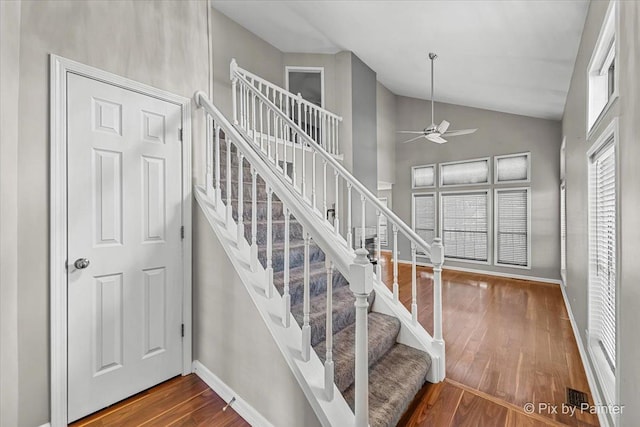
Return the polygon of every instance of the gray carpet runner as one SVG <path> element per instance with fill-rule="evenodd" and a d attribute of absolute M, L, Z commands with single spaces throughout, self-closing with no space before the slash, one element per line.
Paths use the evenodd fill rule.
<path fill-rule="evenodd" d="M 369 388 L 370 427 L 394 427 L 426 381 L 426 376 L 431 364 L 431 359 L 426 353 L 396 342 L 400 329 L 400 321 L 394 317 L 371 311 L 368 316 L 370 381 Z M 334 269 L 332 298 L 334 381 L 350 406 L 354 410 L 355 340 L 355 298 L 349 288 L 347 280 Z M 326 329 L 327 277 L 324 252 L 311 241 L 309 252 L 310 263 L 309 268 L 311 344 L 323 363 L 326 356 Z M 304 262 L 304 244 L 302 226 L 291 217 L 289 235 L 289 275 L 290 281 L 291 311 L 299 326 L 303 324 Z M 284 244 L 285 238 L 283 204 L 273 194 L 272 209 L 272 265 L 274 272 L 274 285 L 281 296 L 284 291 Z M 258 257 L 261 264 L 266 268 L 267 214 L 267 195 L 265 182 L 258 178 L 257 193 L 257 233 Z M 250 167 L 246 161 L 243 165 L 243 213 L 245 238 L 251 243 L 252 196 Z M 231 195 L 234 221 L 238 219 L 238 158 L 232 146 L 232 163 Z M 226 203 L 226 144 L 220 144 L 222 200 Z M 370 309 L 375 297 L 375 292 L 369 297 Z"/>

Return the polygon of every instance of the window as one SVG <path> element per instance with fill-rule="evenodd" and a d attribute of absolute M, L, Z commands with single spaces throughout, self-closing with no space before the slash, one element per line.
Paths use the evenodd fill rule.
<path fill-rule="evenodd" d="M 495 264 L 515 267 L 530 268 L 530 215 L 529 208 L 530 204 L 528 188 L 512 188 L 508 189 L 495 189 L 495 228 L 496 232 L 495 251 Z"/>
<path fill-rule="evenodd" d="M 324 107 L 324 69 L 321 67 L 304 67 L 286 66 L 286 87 L 288 91 L 297 94 L 301 94 L 304 99 L 320 107 Z"/>
<path fill-rule="evenodd" d="M 489 191 L 483 191 L 441 193 L 440 203 L 441 233 L 447 258 L 487 263 L 489 250 Z"/>
<path fill-rule="evenodd" d="M 421 166 L 416 166 L 412 167 L 412 188 L 420 188 L 435 187 L 435 165 L 423 165 Z"/>
<path fill-rule="evenodd" d="M 587 132 L 591 131 L 596 123 L 606 112 L 618 94 L 616 26 L 617 28 L 616 16 L 617 2 L 611 1 L 594 49 L 588 69 L 588 103 Z"/>
<path fill-rule="evenodd" d="M 387 217 L 384 215 L 380 215 L 379 220 L 380 221 L 379 228 L 379 233 L 380 245 L 384 247 L 388 247 L 388 238 Z M 388 197 L 380 197 L 379 199 L 382 204 L 386 207 L 388 207 Z"/>
<path fill-rule="evenodd" d="M 489 158 L 478 159 L 463 161 L 444 163 L 440 164 L 440 185 L 444 187 L 449 186 L 453 186 L 489 184 Z"/>
<path fill-rule="evenodd" d="M 616 339 L 616 316 L 617 254 L 616 247 L 617 233 L 616 214 L 617 210 L 615 140 L 618 120 L 614 120 L 589 152 L 589 313 L 588 328 L 589 346 L 599 380 L 605 393 L 607 403 L 611 404 L 615 403 Z"/>
<path fill-rule="evenodd" d="M 498 156 L 495 157 L 495 184 L 522 182 L 530 182 L 530 152 L 510 155 Z"/>
<path fill-rule="evenodd" d="M 426 243 L 431 244 L 435 236 L 436 212 L 435 205 L 436 207 L 435 193 L 418 193 L 412 195 L 412 227 L 419 236 L 424 239 Z M 417 255 L 422 256 L 427 255 L 418 248 L 417 251 Z"/>

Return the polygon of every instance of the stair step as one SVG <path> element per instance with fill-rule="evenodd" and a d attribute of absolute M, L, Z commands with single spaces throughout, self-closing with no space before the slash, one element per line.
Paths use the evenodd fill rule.
<path fill-rule="evenodd" d="M 304 264 L 304 241 L 300 240 L 290 240 L 289 263 L 290 268 L 295 268 Z M 284 268 L 284 241 L 273 242 L 272 249 L 272 267 L 274 272 L 282 271 Z M 324 252 L 316 245 L 311 242 L 309 249 L 309 262 L 313 263 L 325 260 Z M 266 245 L 260 245 L 258 249 L 258 258 L 262 265 L 266 268 Z"/>
<path fill-rule="evenodd" d="M 320 294 L 325 295 L 327 287 L 326 267 L 324 262 L 316 262 L 309 265 L 309 276 L 310 296 L 313 297 Z M 291 305 L 293 306 L 303 301 L 304 285 L 303 275 L 304 271 L 304 266 L 300 266 L 290 269 L 290 287 Z M 339 288 L 348 285 L 347 280 L 338 271 L 334 269 L 333 276 L 333 287 L 334 291 Z M 284 271 L 274 272 L 274 284 L 280 294 L 283 295 L 284 285 Z"/>
<path fill-rule="evenodd" d="M 369 427 L 391 427 L 396 425 L 418 392 L 426 382 L 426 376 L 431 366 L 431 360 L 427 353 L 402 344 L 397 343 L 369 370 Z M 353 411 L 355 406 L 355 388 L 353 384 L 342 394 Z"/>
<path fill-rule="evenodd" d="M 333 342 L 334 381 L 339 390 L 343 393 L 355 380 L 355 322 L 334 335 Z M 397 318 L 372 311 L 368 316 L 368 361 L 371 368 L 382 356 L 388 352 L 395 343 L 400 330 L 400 322 Z M 326 355 L 326 341 L 323 340 L 313 348 L 320 359 L 324 364 Z"/>
<path fill-rule="evenodd" d="M 283 241 L 285 236 L 285 223 L 284 219 L 279 219 L 277 220 L 272 220 L 272 233 L 274 242 L 277 241 Z M 258 245 L 265 245 L 267 238 L 267 224 L 266 220 L 258 220 L 257 223 L 256 236 Z M 294 220 L 291 220 L 289 227 L 289 236 L 290 240 L 303 240 L 303 228 L 301 224 Z M 250 221 L 244 222 L 245 235 L 248 242 L 251 242 L 252 225 Z"/>
<path fill-rule="evenodd" d="M 333 295 L 333 330 L 335 334 L 355 322 L 355 308 L 354 306 L 355 298 L 349 287 L 345 286 L 334 290 Z M 310 299 L 310 315 L 311 337 L 311 345 L 314 346 L 325 339 L 326 325 L 326 294 L 321 294 Z M 299 325 L 303 325 L 303 302 L 291 307 L 291 311 Z M 375 292 L 372 292 L 369 297 L 369 311 L 375 298 Z"/>

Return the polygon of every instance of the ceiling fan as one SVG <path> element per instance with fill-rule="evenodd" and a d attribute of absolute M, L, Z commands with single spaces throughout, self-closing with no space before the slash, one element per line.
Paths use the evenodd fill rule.
<path fill-rule="evenodd" d="M 418 134 L 418 136 L 402 142 L 405 143 L 409 143 L 424 137 L 428 140 L 435 143 L 442 144 L 448 141 L 442 137 L 445 136 L 459 136 L 474 133 L 478 129 L 448 130 L 450 123 L 444 119 L 439 125 L 435 125 L 434 118 L 434 61 L 438 56 L 434 53 L 429 53 L 429 58 L 431 61 L 431 125 L 420 131 L 399 131 L 396 133 L 409 134 Z"/>

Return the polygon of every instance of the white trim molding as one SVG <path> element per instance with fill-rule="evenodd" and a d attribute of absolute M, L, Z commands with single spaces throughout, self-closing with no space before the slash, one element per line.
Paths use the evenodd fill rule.
<path fill-rule="evenodd" d="M 183 273 L 183 293 L 182 321 L 185 326 L 185 334 L 182 344 L 182 369 L 183 375 L 191 373 L 192 349 L 192 312 L 191 301 L 192 297 L 191 268 L 192 249 L 191 238 L 192 180 L 191 163 L 191 100 L 96 68 L 55 55 L 50 55 L 50 213 L 50 364 L 50 387 L 51 427 L 67 426 L 67 403 L 68 384 L 67 375 L 67 275 L 66 271 L 68 234 L 67 225 L 67 74 L 71 73 L 116 86 L 178 105 L 182 110 L 183 141 L 182 154 L 182 221 L 185 228 L 185 237 L 182 243 Z"/>
<path fill-rule="evenodd" d="M 298 66 L 285 66 L 285 87 L 287 91 L 291 92 L 289 88 L 289 72 L 293 71 L 293 72 L 316 73 L 320 73 L 321 85 L 321 103 L 320 107 L 325 109 L 325 88 L 324 71 L 324 67 Z"/>
<path fill-rule="evenodd" d="M 193 372 L 201 379 L 246 421 L 253 427 L 273 427 L 273 424 L 269 422 L 266 418 L 223 381 L 198 360 L 193 361 Z M 236 399 L 230 403 L 233 398 Z"/>

